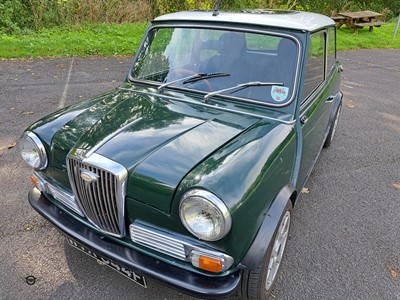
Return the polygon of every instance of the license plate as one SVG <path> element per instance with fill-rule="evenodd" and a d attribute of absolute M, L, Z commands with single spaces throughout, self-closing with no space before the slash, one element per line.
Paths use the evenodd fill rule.
<path fill-rule="evenodd" d="M 66 239 L 71 246 L 81 251 L 105 265 L 111 268 L 126 277 L 130 279 L 139 285 L 145 288 L 147 288 L 147 286 L 146 281 L 144 276 L 140 275 L 133 271 L 125 267 L 123 267 L 119 265 L 111 260 L 107 258 L 105 258 L 82 245 L 75 241 L 70 238 L 67 237 Z"/>

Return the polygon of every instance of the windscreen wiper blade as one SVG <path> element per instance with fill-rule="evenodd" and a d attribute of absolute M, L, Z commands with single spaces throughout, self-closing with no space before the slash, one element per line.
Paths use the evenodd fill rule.
<path fill-rule="evenodd" d="M 253 82 L 248 82 L 240 84 L 227 88 L 215 91 L 209 93 L 204 96 L 204 100 L 207 101 L 210 97 L 221 94 L 228 91 L 235 90 L 237 90 L 231 93 L 233 93 L 248 87 L 259 86 L 274 86 L 272 85 L 280 86 L 284 86 L 284 83 L 274 82 L 269 82 L 251 81 Z"/>
<path fill-rule="evenodd" d="M 177 79 L 160 85 L 158 88 L 159 91 L 161 91 L 166 87 L 172 84 L 183 81 L 183 84 L 198 82 L 196 81 L 212 78 L 230 76 L 230 74 L 226 73 L 216 72 L 212 72 L 214 73 L 198 73 L 182 78 Z"/>
<path fill-rule="evenodd" d="M 206 73 L 196 74 L 199 75 L 199 76 L 185 80 L 183 83 L 184 84 L 190 83 L 194 83 L 198 81 L 207 79 L 221 77 L 226 77 L 231 75 L 228 73 L 216 72 L 212 72 L 214 73 Z"/>

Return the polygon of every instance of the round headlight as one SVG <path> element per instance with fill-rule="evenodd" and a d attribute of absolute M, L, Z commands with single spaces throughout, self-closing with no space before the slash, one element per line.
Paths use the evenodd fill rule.
<path fill-rule="evenodd" d="M 224 237 L 231 230 L 231 216 L 225 204 L 215 195 L 207 191 L 198 189 L 194 189 L 184 194 L 180 204 L 180 218 L 187 230 L 200 239 L 208 241 L 217 241 Z"/>
<path fill-rule="evenodd" d="M 43 144 L 39 138 L 35 134 L 31 132 L 25 132 L 22 136 L 19 142 L 19 148 L 22 156 L 25 161 L 32 167 L 36 169 L 43 169 L 47 167 L 47 156 L 45 148 Z"/>

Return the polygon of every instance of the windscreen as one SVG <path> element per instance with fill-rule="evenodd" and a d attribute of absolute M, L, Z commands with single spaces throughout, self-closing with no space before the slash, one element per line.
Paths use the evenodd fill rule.
<path fill-rule="evenodd" d="M 270 34 L 221 30 L 205 28 L 166 28 L 162 27 L 150 29 L 131 71 L 131 79 L 163 84 L 167 83 L 168 88 L 185 88 L 206 93 L 218 91 L 251 82 L 262 82 L 264 85 L 250 85 L 220 93 L 220 95 L 274 104 L 286 104 L 291 99 L 293 92 L 297 65 L 298 47 L 294 40 L 286 37 Z"/>

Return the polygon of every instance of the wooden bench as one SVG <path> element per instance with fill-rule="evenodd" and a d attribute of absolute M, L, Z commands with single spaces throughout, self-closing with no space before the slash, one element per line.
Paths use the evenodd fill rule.
<path fill-rule="evenodd" d="M 339 28 L 346 23 L 346 18 L 342 16 L 332 16 L 334 17 L 330 17 L 335 21 L 336 25 L 336 27 Z"/>
<path fill-rule="evenodd" d="M 362 28 L 368 26 L 369 26 L 369 31 L 371 32 L 373 31 L 373 27 L 380 27 L 380 26 L 385 24 L 385 22 L 366 22 L 364 23 L 355 23 L 354 26 L 358 28 Z"/>
<path fill-rule="evenodd" d="M 360 11 L 356 12 L 346 12 L 338 13 L 338 15 L 332 18 L 335 20 L 337 28 L 341 27 L 344 23 L 347 26 L 352 28 L 353 32 L 358 32 L 358 29 L 367 26 L 369 27 L 369 31 L 372 32 L 374 27 L 378 27 L 384 24 L 386 24 L 380 20 L 384 16 L 380 13 L 369 11 Z"/>

